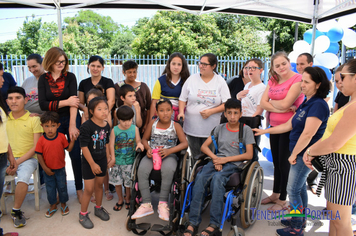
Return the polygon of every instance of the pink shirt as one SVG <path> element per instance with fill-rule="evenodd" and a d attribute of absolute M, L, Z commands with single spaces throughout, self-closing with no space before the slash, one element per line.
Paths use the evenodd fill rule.
<path fill-rule="evenodd" d="M 286 81 L 280 84 L 277 84 L 274 80 L 270 79 L 268 83 L 269 87 L 268 95 L 271 100 L 281 100 L 285 98 L 290 88 L 294 83 L 301 82 L 302 76 L 299 74 L 295 74 L 295 75 Z M 270 118 L 269 116 L 271 126 L 276 126 L 282 124 L 286 122 L 293 116 L 294 112 L 280 113 L 278 113 L 270 112 Z M 292 104 L 298 108 L 301 103 L 303 102 L 304 98 L 304 94 L 301 93 L 294 103 Z"/>

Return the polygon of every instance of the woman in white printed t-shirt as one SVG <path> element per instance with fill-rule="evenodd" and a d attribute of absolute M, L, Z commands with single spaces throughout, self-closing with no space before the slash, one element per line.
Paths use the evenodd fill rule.
<path fill-rule="evenodd" d="M 261 81 L 261 75 L 263 71 L 263 64 L 261 60 L 253 57 L 245 67 L 248 75 L 251 81 L 246 84 L 243 90 L 239 92 L 236 96 L 237 99 L 241 100 L 242 106 L 242 116 L 247 117 L 253 117 L 262 114 L 264 109 L 260 106 L 260 102 L 263 94 L 266 87 Z M 258 161 L 258 151 L 256 147 L 254 147 L 253 157 L 252 161 Z M 260 136 L 255 136 L 256 144 L 259 145 L 260 141 Z"/>
<path fill-rule="evenodd" d="M 199 155 L 201 146 L 210 135 L 212 129 L 219 124 L 221 115 L 224 110 L 224 104 L 230 97 L 229 89 L 225 80 L 221 76 L 217 74 L 217 67 L 218 61 L 216 56 L 210 52 L 201 56 L 199 64 L 200 73 L 197 73 L 190 76 L 184 84 L 179 99 L 179 111 L 178 120 L 181 116 L 184 121 L 183 129 L 187 136 L 190 150 L 193 157 Z M 184 112 L 184 108 L 186 107 L 185 115 Z"/>

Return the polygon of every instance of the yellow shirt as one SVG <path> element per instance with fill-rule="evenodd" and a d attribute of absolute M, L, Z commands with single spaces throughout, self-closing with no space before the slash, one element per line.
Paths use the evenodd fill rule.
<path fill-rule="evenodd" d="M 6 153 L 8 150 L 8 139 L 6 129 L 6 124 L 8 119 L 6 114 L 4 110 L 0 107 L 0 114 L 2 121 L 2 123 L 0 123 L 0 135 L 1 139 L 0 146 L 0 154 L 2 153 Z"/>
<path fill-rule="evenodd" d="M 327 124 L 322 140 L 324 140 L 330 137 L 336 126 L 342 117 L 345 109 L 346 108 L 351 104 L 348 105 L 343 107 L 338 110 L 332 115 L 329 118 Z M 334 153 L 346 154 L 351 155 L 356 155 L 356 134 L 346 142 L 343 147 L 342 147 Z"/>
<path fill-rule="evenodd" d="M 30 113 L 28 110 L 22 117 L 15 119 L 14 118 L 11 111 L 8 119 L 6 127 L 8 138 L 14 157 L 18 158 L 22 156 L 28 152 L 34 145 L 34 133 L 43 133 L 42 127 L 40 123 L 40 117 L 30 117 Z M 36 155 L 32 156 L 36 158 Z"/>

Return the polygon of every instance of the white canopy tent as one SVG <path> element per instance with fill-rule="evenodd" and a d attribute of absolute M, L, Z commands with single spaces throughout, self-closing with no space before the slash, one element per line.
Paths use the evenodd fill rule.
<path fill-rule="evenodd" d="M 316 24 L 325 21 L 333 19 L 356 12 L 356 0 L 223 0 L 150 0 L 99 0 L 95 1 L 89 0 L 0 0 L 0 8 L 32 8 L 57 9 L 58 17 L 58 21 L 59 39 L 61 47 L 63 46 L 61 28 L 61 9 L 84 9 L 88 8 L 103 9 L 113 9 L 117 8 L 124 9 L 140 9 L 173 10 L 184 11 L 195 14 L 203 14 L 215 12 L 238 14 L 277 18 L 306 23 L 313 24 L 313 29 L 312 52 L 314 47 Z"/>

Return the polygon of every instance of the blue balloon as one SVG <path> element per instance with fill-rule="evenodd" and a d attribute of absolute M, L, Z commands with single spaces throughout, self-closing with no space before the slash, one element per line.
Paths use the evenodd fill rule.
<path fill-rule="evenodd" d="M 343 38 L 344 32 L 344 30 L 340 27 L 335 27 L 331 28 L 327 33 L 327 36 L 330 40 L 331 43 L 335 43 L 339 41 Z"/>
<path fill-rule="evenodd" d="M 298 73 L 297 68 L 297 67 L 296 63 L 292 62 L 293 63 L 290 63 L 292 68 L 291 68 L 293 72 Z"/>
<path fill-rule="evenodd" d="M 268 150 L 266 157 L 269 162 L 273 162 L 273 159 L 272 155 L 271 150 Z"/>
<path fill-rule="evenodd" d="M 268 133 L 267 133 L 264 135 L 268 138 L 270 138 L 270 134 Z"/>
<path fill-rule="evenodd" d="M 262 154 L 265 158 L 267 154 L 267 153 L 270 149 L 264 147 L 262 150 Z"/>
<path fill-rule="evenodd" d="M 310 45 L 312 41 L 312 34 L 313 30 L 311 29 L 310 29 L 306 31 L 303 36 L 304 41 L 308 42 Z M 324 35 L 324 33 L 320 31 L 316 30 L 316 35 L 315 39 L 320 36 L 323 35 Z"/>
<path fill-rule="evenodd" d="M 315 65 L 312 67 L 318 67 L 324 70 L 324 72 L 325 72 L 328 79 L 329 81 L 332 77 L 332 74 L 330 70 L 327 68 L 323 66 L 319 65 Z"/>
<path fill-rule="evenodd" d="M 336 41 L 336 43 L 330 43 L 330 44 L 329 48 L 324 52 L 334 53 L 332 54 L 337 54 L 339 51 L 339 45 Z"/>

